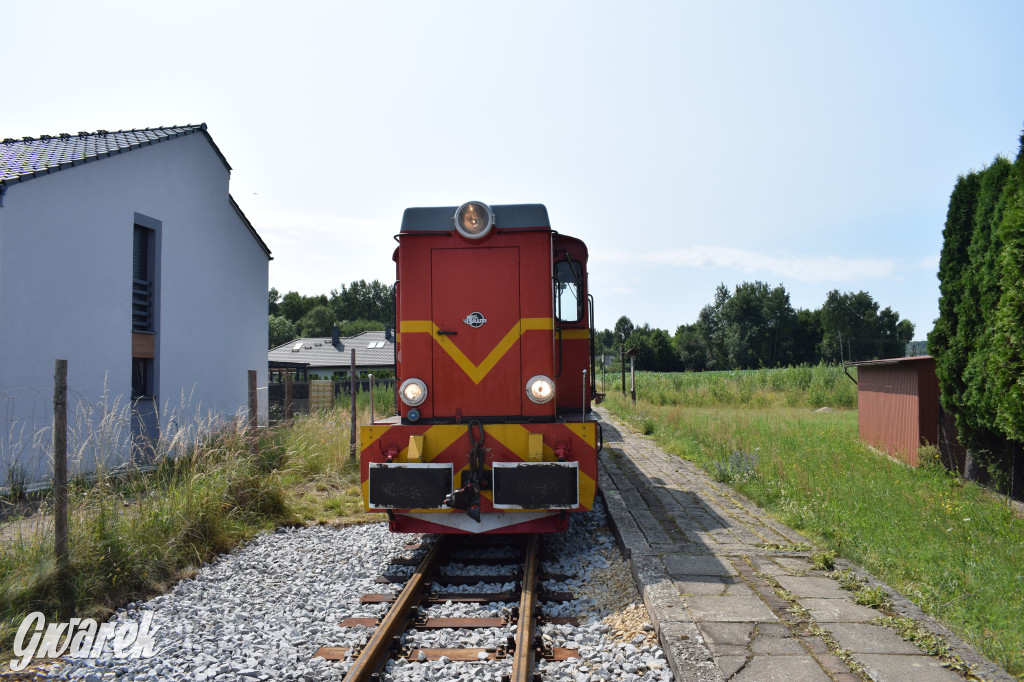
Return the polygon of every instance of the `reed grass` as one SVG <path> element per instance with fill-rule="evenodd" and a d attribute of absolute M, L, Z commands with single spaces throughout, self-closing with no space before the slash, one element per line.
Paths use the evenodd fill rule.
<path fill-rule="evenodd" d="M 857 413 L 851 406 L 845 383 L 856 387 L 832 367 L 789 370 L 765 370 L 689 377 L 640 375 L 637 405 L 611 389 L 606 406 L 638 430 L 649 431 L 666 451 L 694 461 L 718 480 L 728 483 L 785 523 L 812 537 L 820 551 L 849 558 L 893 586 L 1012 674 L 1024 678 L 1024 526 L 1024 521 L 1004 502 L 975 484 L 965 483 L 935 463 L 914 470 L 879 453 L 858 440 Z M 803 399 L 793 394 L 793 371 L 808 394 Z M 815 412 L 825 405 L 835 411 Z M 812 386 L 821 387 L 812 397 Z"/>

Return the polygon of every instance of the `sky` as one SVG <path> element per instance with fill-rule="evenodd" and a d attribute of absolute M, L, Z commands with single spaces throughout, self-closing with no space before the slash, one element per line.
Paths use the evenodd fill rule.
<path fill-rule="evenodd" d="M 269 280 L 278 291 L 317 295 L 359 279 L 393 282 L 393 242 L 405 207 L 457 205 L 475 199 L 489 204 L 544 203 L 554 229 L 587 242 L 597 328 L 611 328 L 620 315 L 673 333 L 713 300 L 715 288 L 757 280 L 786 287 L 795 308 L 817 309 L 831 290 L 866 292 L 916 325 L 915 339 L 924 339 L 938 313 L 937 266 L 948 199 L 958 175 L 985 167 L 998 155 L 1015 158 L 1024 121 L 1024 2 L 561 2 L 261 2 L 113 2 L 12 2 L 3 8 L 1 137 L 142 128 L 203 122 L 232 167 L 231 192 L 273 253 Z"/>

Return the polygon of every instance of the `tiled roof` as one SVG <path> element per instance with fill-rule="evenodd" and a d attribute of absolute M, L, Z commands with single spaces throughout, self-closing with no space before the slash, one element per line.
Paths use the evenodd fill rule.
<path fill-rule="evenodd" d="M 390 340 L 385 339 L 385 330 L 363 332 L 353 337 L 341 338 L 338 345 L 332 345 L 332 337 L 295 339 L 268 351 L 268 361 L 275 362 L 308 364 L 310 369 L 327 367 L 335 368 L 351 366 L 351 349 L 356 349 L 356 367 L 370 367 L 395 366 L 395 347 L 393 333 Z"/>
<path fill-rule="evenodd" d="M 24 137 L 20 139 L 6 138 L 0 143 L 0 206 L 3 206 L 3 196 L 10 185 L 76 166 L 165 141 L 196 133 L 203 134 L 228 171 L 232 168 L 207 131 L 207 125 L 203 123 L 177 126 L 110 132 L 102 130 L 93 133 L 81 132 L 76 134 L 42 135 L 38 138 Z M 239 207 L 229 196 L 231 204 L 266 254 L 271 257 L 271 252 Z"/>
<path fill-rule="evenodd" d="M 102 130 L 93 133 L 79 132 L 76 136 L 65 133 L 56 136 L 42 135 L 38 138 L 25 137 L 21 139 L 5 138 L 0 144 L 0 183 L 11 184 L 164 141 L 199 132 L 205 134 L 229 171 L 230 167 L 207 133 L 204 124 L 110 132 Z"/>

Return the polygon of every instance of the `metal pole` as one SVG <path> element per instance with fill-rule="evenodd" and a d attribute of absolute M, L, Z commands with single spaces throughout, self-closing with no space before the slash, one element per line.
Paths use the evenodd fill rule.
<path fill-rule="evenodd" d="M 257 414 L 258 410 L 257 395 L 257 370 L 248 370 L 248 427 L 250 442 L 250 452 L 255 453 L 257 449 Z"/>
<path fill-rule="evenodd" d="M 355 436 L 357 424 L 356 393 L 356 355 L 355 348 L 351 348 L 350 378 L 351 408 L 350 449 L 350 459 L 356 459 L 356 438 Z"/>
<path fill-rule="evenodd" d="M 67 423 L 67 359 L 56 359 L 55 366 L 53 412 L 54 499 L 55 533 L 55 552 L 59 568 L 67 565 L 69 551 L 68 544 L 67 505 L 67 453 L 66 449 Z"/>
<path fill-rule="evenodd" d="M 369 372 L 368 376 L 369 380 L 370 413 L 370 423 L 371 425 L 375 422 L 374 415 L 374 402 L 373 395 L 374 391 L 373 374 Z"/>
<path fill-rule="evenodd" d="M 581 422 L 586 422 L 587 393 L 587 369 L 582 369 L 583 379 L 582 406 L 581 408 L 582 412 L 581 418 Z"/>
<path fill-rule="evenodd" d="M 284 376 L 284 415 L 286 420 L 291 420 L 293 416 L 293 396 L 292 373 L 293 370 L 286 370 Z"/>
<path fill-rule="evenodd" d="M 635 376 L 635 356 L 631 354 L 630 359 L 630 388 L 631 392 L 632 402 L 635 407 L 636 403 Z"/>
<path fill-rule="evenodd" d="M 620 356 L 621 378 L 621 391 L 624 396 L 626 392 L 625 385 L 625 357 L 626 357 L 624 345 L 620 345 Z"/>

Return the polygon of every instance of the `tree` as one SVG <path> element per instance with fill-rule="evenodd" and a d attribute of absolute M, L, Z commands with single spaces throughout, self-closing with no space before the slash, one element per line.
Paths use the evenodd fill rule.
<path fill-rule="evenodd" d="M 338 320 L 371 320 L 388 324 L 392 323 L 395 317 L 394 298 L 391 287 L 387 286 L 376 280 L 370 283 L 360 280 L 347 285 L 342 285 L 341 290 L 331 290 L 329 302 Z"/>
<path fill-rule="evenodd" d="M 627 316 L 623 315 L 615 322 L 614 331 L 618 343 L 623 345 L 632 334 L 635 328 L 632 322 Z"/>
<path fill-rule="evenodd" d="M 960 440 L 968 452 L 964 475 L 969 481 L 977 477 L 979 465 L 1010 470 L 1005 438 L 1020 440 L 1024 434 L 1024 387 L 1020 378 L 1024 373 L 1021 332 L 1024 321 L 1024 243 L 1024 135 L 1015 162 L 998 157 L 984 170 L 959 177 L 949 200 L 939 272 L 940 287 L 939 316 L 929 340 L 929 349 L 935 358 L 943 406 L 955 415 Z"/>
<path fill-rule="evenodd" d="M 279 346 L 297 338 L 295 326 L 288 320 L 282 316 L 274 315 L 270 315 L 268 324 L 269 336 L 269 348 L 273 348 Z"/>
<path fill-rule="evenodd" d="M 706 340 L 697 323 L 688 325 L 680 325 L 677 329 L 673 340 L 683 369 L 687 371 L 703 371 L 707 369 L 708 353 Z"/>
<path fill-rule="evenodd" d="M 1000 156 L 981 175 L 970 243 L 968 247 L 969 269 L 965 270 L 961 279 L 964 292 L 957 310 L 959 321 L 957 333 L 959 340 L 968 350 L 963 375 L 962 405 L 956 417 L 962 443 L 985 463 L 992 461 L 988 453 L 999 438 L 995 433 L 996 397 L 987 367 L 994 344 L 994 316 L 1002 291 L 997 261 L 1002 247 L 1002 240 L 998 228 L 1005 205 L 1004 190 L 1008 183 L 1011 167 L 1010 162 Z"/>
<path fill-rule="evenodd" d="M 657 362 L 655 352 L 651 345 L 648 332 L 641 328 L 635 328 L 625 342 L 626 349 L 633 352 L 635 365 L 638 370 L 651 371 L 657 371 Z"/>
<path fill-rule="evenodd" d="M 611 354 L 617 354 L 619 350 L 616 340 L 615 332 L 609 329 L 597 331 L 595 339 L 595 350 L 598 355 Z"/>
<path fill-rule="evenodd" d="M 1002 291 L 994 316 L 993 350 L 989 358 L 989 371 L 993 378 L 996 397 L 996 426 L 1011 439 L 1024 443 L 1024 348 L 1024 135 L 1022 135 L 1020 152 L 1015 163 L 1012 189 L 999 226 L 1000 238 L 1004 246 L 997 263 L 1001 275 Z"/>
<path fill-rule="evenodd" d="M 269 308 L 268 312 L 270 316 L 279 315 L 279 303 L 281 296 L 277 289 L 272 287 L 268 292 Z"/>
<path fill-rule="evenodd" d="M 959 177 L 951 194 L 943 234 L 943 245 L 940 256 L 938 276 L 940 293 L 939 302 L 939 315 L 928 338 L 928 346 L 936 361 L 936 373 L 939 381 L 941 401 L 944 408 L 954 414 L 961 411 L 964 389 L 963 374 L 967 364 L 968 346 L 960 328 L 959 310 L 964 296 L 963 280 L 969 265 L 968 249 L 973 231 L 973 219 L 977 206 L 977 197 L 980 184 L 980 174 L 975 172 Z"/>
<path fill-rule="evenodd" d="M 314 307 L 305 314 L 297 325 L 301 336 L 306 337 L 325 337 L 331 335 L 332 329 L 336 322 L 333 312 L 329 306 L 323 304 L 319 304 Z"/>
<path fill-rule="evenodd" d="M 795 321 L 795 313 L 789 301 L 789 295 L 781 285 L 773 288 L 762 282 L 756 281 L 735 286 L 735 293 L 726 299 L 720 312 L 724 326 L 724 344 L 729 366 L 733 368 L 775 367 L 788 359 L 788 338 Z"/>
<path fill-rule="evenodd" d="M 293 323 L 297 323 L 306 313 L 310 306 L 307 305 L 307 300 L 296 291 L 290 291 L 283 296 L 278 308 L 279 314 Z"/>
<path fill-rule="evenodd" d="M 671 338 L 665 330 L 657 329 L 653 329 L 649 334 L 648 339 L 653 356 L 656 371 L 667 372 L 678 371 L 682 369 L 682 364 Z"/>
<path fill-rule="evenodd" d="M 822 326 L 821 357 L 830 362 L 879 359 L 882 351 L 881 338 L 879 333 L 878 304 L 867 292 L 861 291 L 856 293 L 831 290 L 819 313 Z M 898 357 L 903 357 L 905 343 L 893 354 Z M 895 321 L 898 325 L 898 314 Z"/>
<path fill-rule="evenodd" d="M 720 370 L 728 368 L 728 357 L 726 349 L 726 322 L 724 308 L 731 294 L 722 282 L 716 289 L 713 303 L 705 306 L 699 313 L 696 324 L 700 333 L 705 340 L 706 358 L 706 370 Z"/>
<path fill-rule="evenodd" d="M 342 337 L 351 337 L 366 331 L 379 331 L 384 329 L 385 325 L 381 322 L 374 320 L 369 320 L 362 319 L 358 320 L 351 320 L 343 321 L 338 323 L 340 335 Z"/>
<path fill-rule="evenodd" d="M 818 352 L 818 346 L 823 336 L 823 331 L 819 311 L 800 309 L 796 311 L 792 332 L 789 362 L 794 365 L 803 364 L 817 364 L 821 358 Z"/>

